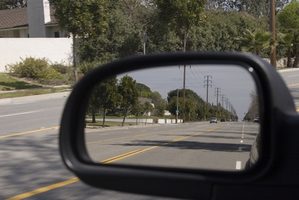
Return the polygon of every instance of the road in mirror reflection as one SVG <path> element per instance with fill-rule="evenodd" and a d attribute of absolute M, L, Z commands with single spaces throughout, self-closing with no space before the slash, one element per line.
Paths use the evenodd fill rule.
<path fill-rule="evenodd" d="M 256 140 L 259 130 L 258 98 L 255 83 L 252 77 L 255 71 L 251 68 L 245 68 L 238 66 L 202 65 L 162 67 L 136 71 L 110 78 L 98 84 L 94 89 L 89 102 L 88 110 L 86 114 L 86 127 L 85 131 L 86 145 L 89 155 L 93 161 L 108 164 L 122 164 L 148 166 L 237 171 L 243 170 L 247 162 L 247 167 L 256 162 L 258 155 Z"/>

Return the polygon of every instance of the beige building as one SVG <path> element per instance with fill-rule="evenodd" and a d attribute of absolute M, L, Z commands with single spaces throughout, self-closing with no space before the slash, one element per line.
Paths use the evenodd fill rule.
<path fill-rule="evenodd" d="M 67 36 L 66 32 L 61 29 L 58 25 L 57 21 L 53 13 L 53 9 L 50 5 L 48 0 L 28 0 L 27 7 L 25 8 L 21 8 L 4 10 L 0 10 L 0 37 L 3 38 L 28 38 L 26 37 L 53 38 L 65 37 Z"/>
<path fill-rule="evenodd" d="M 4 10 L 0 10 L 0 72 L 6 72 L 10 65 L 19 62 L 28 57 L 39 58 L 44 58 L 53 63 L 59 63 L 67 65 L 71 65 L 72 61 L 72 38 L 66 36 L 68 35 L 59 26 L 53 14 L 53 10 L 50 6 L 48 0 L 27 0 L 27 8 L 23 8 Z"/>

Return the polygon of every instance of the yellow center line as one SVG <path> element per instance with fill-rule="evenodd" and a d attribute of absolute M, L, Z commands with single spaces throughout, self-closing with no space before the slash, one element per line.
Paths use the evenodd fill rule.
<path fill-rule="evenodd" d="M 39 188 L 30 192 L 24 193 L 10 198 L 7 200 L 19 200 L 27 198 L 34 196 L 38 194 L 44 193 L 49 191 L 52 190 L 59 188 L 75 183 L 79 181 L 80 180 L 76 177 L 74 177 L 69 179 L 65 181 L 64 181 L 54 184 L 44 187 Z"/>
<path fill-rule="evenodd" d="M 140 151 L 140 149 L 135 149 L 137 150 L 134 150 L 118 155 L 111 158 L 106 159 L 102 161 L 100 161 L 100 163 L 105 164 L 110 163 L 123 158 L 124 157 L 130 156 L 131 155 L 135 153 Z"/>
<path fill-rule="evenodd" d="M 0 136 L 0 140 L 1 140 L 12 137 L 27 135 L 40 132 L 51 130 L 56 130 L 60 127 L 58 126 L 52 126 L 54 127 L 43 128 L 35 130 L 28 131 L 16 133 L 11 134 L 2 136 Z"/>
<path fill-rule="evenodd" d="M 67 186 L 74 183 L 78 182 L 80 180 L 76 177 L 75 177 L 70 178 L 70 179 L 53 184 L 43 187 L 39 188 L 35 190 L 17 195 L 6 200 L 20 200 L 34 196 L 43 193 L 56 189 Z M 161 146 L 153 146 L 142 149 L 139 149 L 130 151 L 101 161 L 102 164 L 107 164 L 122 160 L 126 158 L 132 157 L 132 156 L 146 152 L 154 149 L 159 147 Z M 200 134 L 201 133 L 197 133 L 189 136 L 182 136 L 178 137 L 171 141 L 166 143 L 165 144 L 177 142 Z M 207 130 L 210 132 L 214 130 L 220 129 L 222 127 L 219 127 Z"/>
<path fill-rule="evenodd" d="M 128 153 L 123 154 L 122 156 L 117 156 L 113 158 L 105 160 L 100 163 L 104 164 L 107 164 L 112 163 L 117 161 L 122 160 L 126 158 L 131 157 L 135 155 L 140 154 L 145 152 L 156 148 L 160 146 L 153 146 L 151 147 L 150 147 L 143 149 L 136 150 Z"/>

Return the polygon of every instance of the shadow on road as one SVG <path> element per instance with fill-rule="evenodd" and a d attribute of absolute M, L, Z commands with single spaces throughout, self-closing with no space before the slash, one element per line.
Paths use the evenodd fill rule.
<path fill-rule="evenodd" d="M 202 135 L 198 135 L 186 134 L 174 135 L 166 134 L 162 134 L 160 135 L 167 136 L 186 136 L 202 138 L 209 138 L 214 139 L 212 138 L 223 139 L 235 139 L 240 140 L 241 136 L 242 135 L 231 136 L 227 136 L 211 135 L 213 134 L 207 135 L 208 134 Z M 254 141 L 255 139 L 255 137 L 247 137 L 244 139 Z"/>
<path fill-rule="evenodd" d="M 186 141 L 185 141 L 172 142 L 160 140 L 162 141 L 154 140 L 136 140 L 131 143 L 120 144 L 116 144 L 114 145 L 134 146 L 153 146 L 166 147 L 184 149 L 194 150 L 195 149 L 205 150 L 212 151 L 235 152 L 246 151 L 250 151 L 251 147 L 251 145 L 243 144 L 223 143 L 212 143 L 206 142 Z"/>
<path fill-rule="evenodd" d="M 49 135 L 45 135 L 11 138 L 0 142 L 1 147 L 0 154 L 1 165 L 0 182 L 0 199 L 5 199 L 22 193 L 31 191 L 41 187 L 47 186 L 59 182 L 64 181 L 73 176 L 70 172 L 67 171 L 60 158 L 58 148 L 57 134 L 53 134 Z M 100 195 L 100 191 L 86 186 L 84 192 L 77 192 L 76 187 L 72 187 L 67 190 L 63 188 L 38 195 L 34 198 L 41 199 L 66 199 L 73 195 L 77 197 L 73 199 L 85 199 L 89 196 Z M 51 193 L 53 198 L 48 198 Z M 42 194 L 43 198 L 39 198 Z"/>

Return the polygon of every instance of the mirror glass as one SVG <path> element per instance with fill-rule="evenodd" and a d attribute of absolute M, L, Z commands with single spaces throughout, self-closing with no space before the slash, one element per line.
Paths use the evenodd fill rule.
<path fill-rule="evenodd" d="M 90 158 L 95 162 L 106 164 L 122 164 L 144 166 L 204 169 L 226 171 L 237 171 L 246 169 L 257 161 L 258 155 L 257 143 L 259 131 L 259 109 L 256 85 L 254 80 L 255 72 L 251 67 L 246 67 L 227 65 L 186 65 L 184 66 L 175 66 L 159 67 L 135 71 L 117 76 L 98 83 L 94 89 L 89 101 L 88 109 L 86 116 L 85 141 Z"/>

